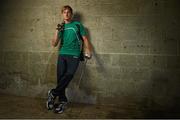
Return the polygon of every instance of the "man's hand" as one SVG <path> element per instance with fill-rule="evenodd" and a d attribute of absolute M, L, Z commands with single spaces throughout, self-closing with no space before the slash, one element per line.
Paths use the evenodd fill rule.
<path fill-rule="evenodd" d="M 64 30 L 64 26 L 65 22 L 64 21 L 60 24 L 58 24 L 56 29 L 59 31 L 63 31 Z"/>
<path fill-rule="evenodd" d="M 84 50 L 84 57 L 87 59 L 91 59 L 92 58 L 92 54 L 90 50 L 89 49 L 85 47 Z"/>
<path fill-rule="evenodd" d="M 83 38 L 84 46 L 83 50 L 84 48 L 84 54 L 85 58 L 91 59 L 92 55 L 92 47 L 87 37 L 85 36 L 81 37 Z"/>
<path fill-rule="evenodd" d="M 59 41 L 58 36 L 58 30 L 56 30 L 54 36 L 52 40 L 52 43 L 51 43 L 53 47 L 56 47 L 57 46 Z"/>
<path fill-rule="evenodd" d="M 85 53 L 84 56 L 86 59 L 91 59 L 92 55 L 89 53 Z"/>

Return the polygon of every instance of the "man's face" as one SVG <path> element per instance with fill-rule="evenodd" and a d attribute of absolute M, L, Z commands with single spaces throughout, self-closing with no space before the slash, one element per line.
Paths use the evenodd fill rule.
<path fill-rule="evenodd" d="M 70 10 L 69 9 L 65 9 L 62 14 L 65 21 L 66 20 L 71 20 L 72 16 L 72 14 Z"/>

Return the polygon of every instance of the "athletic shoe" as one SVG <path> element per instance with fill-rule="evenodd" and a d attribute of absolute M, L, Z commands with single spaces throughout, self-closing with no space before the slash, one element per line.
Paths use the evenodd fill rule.
<path fill-rule="evenodd" d="M 55 97 L 52 93 L 52 89 L 48 91 L 48 98 L 46 104 L 46 106 L 48 110 L 52 110 L 54 107 L 54 103 Z"/>
<path fill-rule="evenodd" d="M 60 113 L 58 114 L 63 113 L 67 106 L 67 102 L 60 102 L 54 110 L 55 113 Z"/>

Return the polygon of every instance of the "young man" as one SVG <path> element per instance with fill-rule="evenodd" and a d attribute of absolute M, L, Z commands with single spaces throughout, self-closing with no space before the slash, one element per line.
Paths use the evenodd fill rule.
<path fill-rule="evenodd" d="M 62 8 L 61 12 L 63 19 L 63 23 L 64 24 L 60 25 L 60 28 L 56 30 L 54 37 L 52 40 L 52 46 L 56 47 L 59 43 L 60 44 L 59 53 L 57 64 L 57 84 L 56 88 L 49 90 L 48 93 L 47 108 L 50 110 L 54 109 L 55 114 L 56 113 L 62 113 L 68 101 L 66 96 L 65 93 L 66 88 L 73 77 L 78 67 L 80 61 L 81 47 L 82 42 L 83 42 L 86 49 L 86 54 L 88 54 L 88 56 L 91 56 L 91 45 L 87 37 L 87 34 L 83 26 L 80 22 L 74 21 L 72 20 L 73 12 L 72 8 L 67 5 Z M 55 108 L 54 106 L 54 102 L 57 96 L 59 97 L 59 103 Z"/>

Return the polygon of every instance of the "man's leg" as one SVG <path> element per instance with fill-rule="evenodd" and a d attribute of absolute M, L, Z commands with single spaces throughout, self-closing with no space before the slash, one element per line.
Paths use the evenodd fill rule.
<path fill-rule="evenodd" d="M 60 82 L 56 88 L 57 92 L 58 90 L 60 94 L 59 97 L 59 103 L 60 103 L 58 107 L 55 110 L 56 113 L 61 113 L 63 112 L 68 101 L 66 96 L 65 94 L 65 90 L 68 85 L 72 79 L 78 67 L 79 63 L 79 58 L 76 58 L 75 56 L 75 58 L 71 56 L 67 56 L 66 59 L 67 64 L 66 68 L 67 68 L 66 72 L 62 78 L 61 78 L 59 82 Z"/>
<path fill-rule="evenodd" d="M 64 57 L 59 55 L 58 57 L 57 66 L 57 86 L 59 83 L 60 79 L 63 75 L 65 73 L 66 67 L 65 59 L 63 58 Z M 48 110 L 52 110 L 54 107 L 54 102 L 57 96 L 59 96 L 60 93 L 57 91 L 55 90 L 57 89 L 52 89 L 48 91 L 48 99 L 46 105 Z"/>
<path fill-rule="evenodd" d="M 62 91 L 58 90 L 58 86 L 61 86 L 59 85 L 63 83 L 61 82 L 63 77 L 65 74 L 67 70 L 67 64 L 66 57 L 61 55 L 58 56 L 57 69 L 57 84 L 56 88 L 52 90 L 53 95 L 57 96 L 61 95 Z"/>
<path fill-rule="evenodd" d="M 71 56 L 65 56 L 66 62 L 66 70 L 64 74 L 62 74 L 64 75 L 60 77 L 59 82 L 55 90 L 55 92 L 59 93 L 60 99 L 60 101 L 65 101 L 63 100 L 67 101 L 68 100 L 63 99 L 65 97 L 66 99 L 65 94 L 65 90 L 69 83 L 72 79 L 78 67 L 79 63 L 79 58 L 76 58 L 75 56 L 75 58 Z M 61 98 L 62 95 L 62 99 Z"/>

